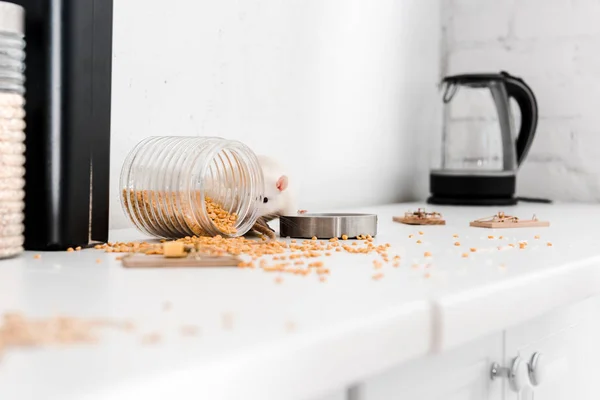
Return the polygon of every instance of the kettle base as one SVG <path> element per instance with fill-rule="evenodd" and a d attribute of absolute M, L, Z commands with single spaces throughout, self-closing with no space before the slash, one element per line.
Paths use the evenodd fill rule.
<path fill-rule="evenodd" d="M 458 175 L 435 172 L 430 174 L 430 185 L 431 197 L 426 201 L 430 204 L 445 205 L 460 205 L 501 206 L 516 205 L 518 200 L 514 196 L 516 184 L 516 175 Z"/>
<path fill-rule="evenodd" d="M 516 198 L 456 198 L 438 197 L 432 196 L 427 199 L 427 204 L 438 205 L 452 205 L 475 206 L 507 206 L 516 205 L 518 201 Z"/>

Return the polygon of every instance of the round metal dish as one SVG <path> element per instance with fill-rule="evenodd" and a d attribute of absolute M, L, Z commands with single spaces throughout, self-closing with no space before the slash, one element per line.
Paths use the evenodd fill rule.
<path fill-rule="evenodd" d="M 343 234 L 351 238 L 355 238 L 359 235 L 367 235 L 376 236 L 377 232 L 377 215 L 373 214 L 342 214 L 333 213 L 329 214 L 306 214 L 295 216 L 284 216 L 280 217 L 280 236 L 284 237 L 303 238 L 309 238 L 316 237 L 320 239 L 327 239 L 336 237 L 341 238 Z"/>

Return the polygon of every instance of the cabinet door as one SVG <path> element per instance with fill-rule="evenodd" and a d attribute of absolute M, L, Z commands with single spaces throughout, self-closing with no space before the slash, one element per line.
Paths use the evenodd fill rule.
<path fill-rule="evenodd" d="M 507 330 L 505 336 L 505 364 L 518 355 L 526 362 L 531 362 L 532 355 L 537 352 L 542 353 L 541 366 L 544 372 L 540 383 L 536 386 L 527 387 L 519 394 L 509 390 L 507 385 L 505 391 L 507 400 L 563 400 L 567 399 L 588 400 L 596 400 L 600 398 L 600 390 L 596 380 L 599 372 L 596 360 L 600 352 L 599 330 L 600 320 L 600 298 L 593 298 L 578 304 L 560 309 L 529 322 Z"/>
<path fill-rule="evenodd" d="M 496 334 L 481 340 L 442 354 L 429 356 L 389 370 L 364 382 L 350 390 L 348 400 L 461 400 L 501 400 L 502 381 L 491 381 L 490 376 L 491 364 L 502 361 L 503 339 L 502 334 Z"/>

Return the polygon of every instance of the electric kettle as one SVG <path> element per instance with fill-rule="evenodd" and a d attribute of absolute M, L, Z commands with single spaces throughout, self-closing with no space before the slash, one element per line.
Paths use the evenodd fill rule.
<path fill-rule="evenodd" d="M 517 171 L 527 155 L 535 134 L 538 118 L 538 111 L 536 99 L 532 90 L 522 79 L 512 76 L 505 72 L 497 74 L 466 74 L 445 77 L 440 84 L 443 101 L 443 126 L 435 138 L 430 176 L 430 204 L 473 205 L 509 205 L 516 204 L 515 192 Z M 510 99 L 514 100 L 520 111 L 519 126 L 517 130 L 511 107 Z"/>

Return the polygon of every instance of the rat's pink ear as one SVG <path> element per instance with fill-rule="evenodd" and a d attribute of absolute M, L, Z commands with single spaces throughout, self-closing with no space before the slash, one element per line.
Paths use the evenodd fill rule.
<path fill-rule="evenodd" d="M 277 189 L 280 191 L 284 191 L 288 186 L 288 177 L 284 175 L 277 180 L 276 185 Z"/>

